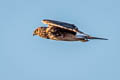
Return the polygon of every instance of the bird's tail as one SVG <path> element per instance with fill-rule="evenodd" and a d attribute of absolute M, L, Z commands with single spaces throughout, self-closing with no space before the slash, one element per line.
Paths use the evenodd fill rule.
<path fill-rule="evenodd" d="M 86 39 L 94 39 L 105 40 L 109 40 L 105 38 L 93 37 L 89 36 L 85 36 Z"/>
<path fill-rule="evenodd" d="M 89 36 L 77 35 L 76 36 L 76 40 L 78 41 L 87 42 L 87 41 L 96 39 L 99 40 L 107 40 L 109 39 L 96 37 Z"/>

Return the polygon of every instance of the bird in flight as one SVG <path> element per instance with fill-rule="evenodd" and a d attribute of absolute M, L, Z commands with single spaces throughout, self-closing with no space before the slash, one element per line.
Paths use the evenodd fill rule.
<path fill-rule="evenodd" d="M 54 20 L 45 19 L 41 21 L 43 22 L 43 23 L 48 25 L 48 27 L 38 27 L 38 28 L 34 30 L 33 36 L 36 35 L 40 36 L 40 37 L 53 40 L 66 41 L 79 41 L 86 42 L 93 39 L 105 40 L 109 40 L 105 38 L 93 37 L 81 31 L 73 24 L 68 23 Z M 77 35 L 78 32 L 80 35 Z"/>

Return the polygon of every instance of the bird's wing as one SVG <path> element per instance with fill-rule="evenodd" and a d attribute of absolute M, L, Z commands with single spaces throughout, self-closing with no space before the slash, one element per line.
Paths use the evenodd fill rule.
<path fill-rule="evenodd" d="M 72 31 L 77 32 L 78 28 L 73 24 L 71 24 L 59 21 L 51 20 L 45 19 L 41 21 L 45 24 L 46 24 L 50 25 L 54 27 L 54 26 L 57 27 L 65 29 Z"/>
<path fill-rule="evenodd" d="M 41 21 L 45 24 L 48 24 L 48 27 L 57 27 L 68 30 L 75 32 L 76 32 L 87 35 L 88 34 L 86 34 L 81 31 L 77 29 L 79 28 L 77 27 L 73 24 L 68 23 L 54 20 L 45 19 Z"/>

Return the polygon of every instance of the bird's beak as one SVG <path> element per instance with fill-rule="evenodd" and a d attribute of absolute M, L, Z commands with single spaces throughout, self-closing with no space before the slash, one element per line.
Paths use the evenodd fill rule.
<path fill-rule="evenodd" d="M 33 37 L 34 36 L 37 34 L 33 33 Z"/>

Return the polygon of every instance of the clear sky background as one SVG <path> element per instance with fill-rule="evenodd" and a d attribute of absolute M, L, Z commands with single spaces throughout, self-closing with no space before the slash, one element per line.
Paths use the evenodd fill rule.
<path fill-rule="evenodd" d="M 0 40 L 0 80 L 120 80 L 120 35 L 119 37 L 120 31 L 120 0 L 2 0 L 0 3 Z M 85 43 L 79 42 L 66 42 L 43 39 L 37 36 L 33 37 L 32 34 L 35 29 L 39 26 L 48 26 L 41 23 L 41 19 L 52 19 L 60 21 L 63 21 L 75 24 L 81 30 L 93 36 L 102 37 L 110 39 L 106 41 L 100 40 L 93 40 Z"/>

